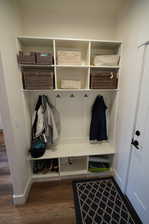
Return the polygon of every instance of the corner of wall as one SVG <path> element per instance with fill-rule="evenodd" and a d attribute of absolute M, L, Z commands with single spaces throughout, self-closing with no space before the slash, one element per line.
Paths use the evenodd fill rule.
<path fill-rule="evenodd" d="M 13 194 L 13 201 L 14 205 L 21 205 L 25 204 L 27 200 L 31 189 L 32 183 L 32 177 L 29 177 L 24 190 L 24 193 L 20 195 L 16 194 Z"/>

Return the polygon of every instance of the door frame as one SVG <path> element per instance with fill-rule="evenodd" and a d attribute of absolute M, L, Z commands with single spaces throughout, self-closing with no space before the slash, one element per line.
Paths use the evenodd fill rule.
<path fill-rule="evenodd" d="M 136 105 L 135 114 L 133 125 L 133 131 L 132 129 L 131 139 L 133 139 L 135 133 L 136 127 L 137 116 L 139 104 L 140 101 L 141 89 L 143 79 L 143 75 L 144 67 L 143 67 L 145 56 L 146 51 L 146 47 L 149 45 L 149 41 L 147 41 L 140 44 L 139 44 L 137 48 L 139 49 L 141 48 L 145 48 L 143 49 L 142 60 L 140 66 L 140 71 L 139 69 L 140 74 L 139 79 L 139 83 L 137 97 Z M 132 157 L 132 147 L 133 147 L 131 143 L 130 147 L 130 151 L 129 154 L 128 163 L 127 172 L 124 190 L 124 193 L 126 196 L 128 184 L 129 180 L 129 176 L 131 163 Z"/>

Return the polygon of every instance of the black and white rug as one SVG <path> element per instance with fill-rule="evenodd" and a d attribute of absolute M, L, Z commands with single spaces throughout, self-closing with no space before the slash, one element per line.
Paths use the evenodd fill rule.
<path fill-rule="evenodd" d="M 137 216 L 134 210 L 125 198 L 113 178 L 103 178 L 101 179 L 94 179 L 78 181 L 74 181 L 73 184 L 74 195 L 76 212 L 76 216 L 77 224 L 140 224 L 141 222 Z"/>

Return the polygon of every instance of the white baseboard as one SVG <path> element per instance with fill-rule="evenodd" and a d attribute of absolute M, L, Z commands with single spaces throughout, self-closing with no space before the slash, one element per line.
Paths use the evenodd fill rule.
<path fill-rule="evenodd" d="M 115 173 L 114 178 L 115 180 L 119 186 L 123 193 L 123 190 L 124 192 L 122 180 L 117 171 L 114 169 L 114 175 Z"/>
<path fill-rule="evenodd" d="M 32 183 L 43 182 L 48 182 L 55 181 L 59 181 L 62 179 L 59 177 L 54 177 L 46 178 L 42 177 L 44 178 L 40 177 L 42 178 L 32 178 Z"/>
<path fill-rule="evenodd" d="M 32 179 L 32 183 L 41 182 L 59 181 L 60 181 L 68 179 L 72 179 L 71 180 L 75 179 L 79 179 L 81 177 L 85 178 L 83 177 L 89 178 L 96 177 L 100 178 L 101 177 L 105 177 L 114 176 L 114 170 L 112 169 L 109 171 L 107 171 L 99 173 L 92 173 L 88 172 L 79 174 L 60 175 L 55 177 L 55 176 L 52 177 L 48 176 L 44 175 L 46 176 L 43 175 L 43 177 L 40 177 L 40 174 L 38 178 L 38 174 L 35 178 L 33 174 Z"/>
<path fill-rule="evenodd" d="M 25 204 L 28 198 L 32 184 L 32 178 L 29 178 L 27 183 L 25 187 L 24 193 L 20 195 L 17 195 L 13 194 L 13 201 L 14 205 L 21 205 Z"/>

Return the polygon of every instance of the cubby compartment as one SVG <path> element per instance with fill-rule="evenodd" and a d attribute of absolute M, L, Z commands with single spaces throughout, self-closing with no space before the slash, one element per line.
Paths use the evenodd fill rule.
<path fill-rule="evenodd" d="M 88 172 L 91 173 L 96 173 L 101 172 L 110 171 L 111 167 L 112 167 L 113 155 L 95 155 L 93 156 L 89 156 L 88 165 Z"/>
<path fill-rule="evenodd" d="M 120 49 L 121 43 L 119 42 L 102 42 L 94 41 L 92 42 L 91 43 L 91 56 L 90 60 L 91 66 L 98 66 L 96 67 L 104 66 L 102 67 L 115 66 L 113 67 L 119 66 L 120 56 Z M 99 56 L 99 58 L 96 57 Z M 98 60 L 98 64 L 97 62 Z"/>
<path fill-rule="evenodd" d="M 88 69 L 86 68 L 57 68 L 57 88 L 60 89 L 88 89 L 89 85 L 88 80 Z M 66 82 L 65 88 L 62 87 L 64 87 L 63 83 Z"/>
<path fill-rule="evenodd" d="M 32 168 L 33 176 L 34 178 L 51 177 L 55 177 L 59 176 L 59 162 L 57 158 L 53 159 L 39 159 L 41 158 L 33 160 L 32 161 Z"/>
<path fill-rule="evenodd" d="M 87 174 L 87 157 L 83 156 L 81 157 L 69 157 L 61 158 L 60 161 L 60 174 L 61 176 L 72 175 L 83 174 Z"/>
<path fill-rule="evenodd" d="M 118 85 L 118 80 L 119 70 L 116 68 L 100 68 L 94 67 L 96 68 L 91 68 L 90 75 L 90 89 L 117 89 Z"/>
<path fill-rule="evenodd" d="M 25 55 L 27 56 L 28 55 L 32 52 L 35 54 L 35 61 L 34 65 L 37 66 L 41 66 L 41 67 L 45 65 L 45 66 L 52 65 L 53 63 L 54 49 L 53 44 L 53 40 L 51 39 L 47 39 L 29 38 L 18 38 L 18 51 L 20 51 Z M 27 67 L 27 62 L 25 64 Z M 22 64 L 24 63 L 19 63 Z"/>
<path fill-rule="evenodd" d="M 89 42 L 87 41 L 83 41 L 65 40 L 56 40 L 56 64 L 59 65 L 76 65 L 78 66 L 89 65 Z"/>
<path fill-rule="evenodd" d="M 40 68 L 32 67 L 33 68 L 27 67 L 23 67 L 22 70 L 22 74 L 23 88 L 29 90 L 35 90 L 54 89 L 55 85 L 55 80 L 54 73 L 53 69 L 44 68 Z"/>

